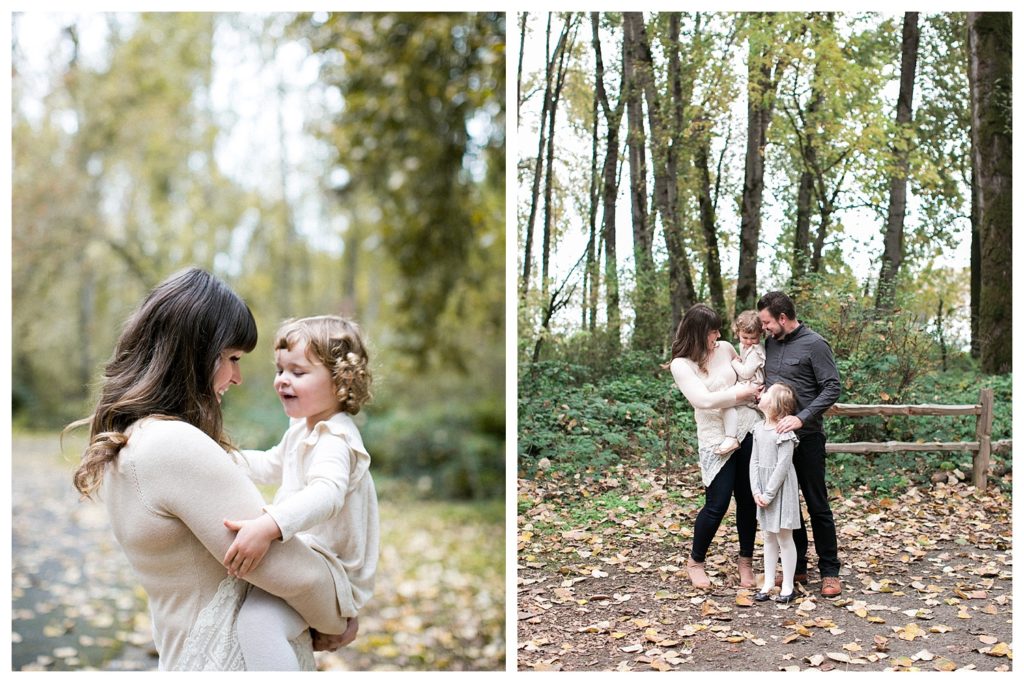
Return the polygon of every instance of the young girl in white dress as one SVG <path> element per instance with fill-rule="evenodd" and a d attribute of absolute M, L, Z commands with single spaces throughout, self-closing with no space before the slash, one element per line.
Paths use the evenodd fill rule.
<path fill-rule="evenodd" d="M 762 341 L 763 329 L 757 311 L 749 310 L 739 314 L 731 327 L 740 340 L 740 351 L 739 356 L 731 360 L 731 365 L 737 376 L 737 385 L 744 386 L 762 387 L 764 383 L 765 350 Z M 722 408 L 723 429 L 726 436 L 715 451 L 716 454 L 724 456 L 739 448 L 740 443 L 737 437 L 737 416 L 736 407 Z"/>
<path fill-rule="evenodd" d="M 326 557 L 336 573 L 343 572 L 352 591 L 352 602 L 358 611 L 371 596 L 379 549 L 379 524 L 375 489 L 369 470 L 370 459 L 352 417 L 370 397 L 371 376 L 366 349 L 357 324 L 336 316 L 320 316 L 286 322 L 278 331 L 274 346 L 276 367 L 274 387 L 292 424 L 279 444 L 268 451 L 242 451 L 239 458 L 257 484 L 280 485 L 272 504 L 258 518 L 223 523 L 238 534 L 222 560 L 230 575 L 242 578 L 259 564 L 273 540 L 285 541 L 297 534 Z M 248 670 L 297 670 L 299 666 L 289 640 L 309 627 L 283 600 L 252 586 L 239 611 L 237 622 L 238 641 Z"/>
<path fill-rule="evenodd" d="M 796 549 L 792 531 L 800 526 L 799 488 L 793 461 L 794 450 L 798 440 L 794 432 L 777 433 L 776 426 L 780 420 L 796 411 L 796 399 L 793 390 L 787 384 L 775 383 L 761 395 L 759 406 L 766 420 L 753 428 L 753 445 L 749 468 L 751 489 L 757 509 L 757 520 L 763 534 L 764 556 L 764 581 L 761 590 L 753 596 L 757 602 L 767 601 L 775 585 L 776 567 L 781 555 L 783 579 L 780 595 L 774 599 L 778 603 L 788 603 L 794 599 L 794 580 L 796 560 Z"/>

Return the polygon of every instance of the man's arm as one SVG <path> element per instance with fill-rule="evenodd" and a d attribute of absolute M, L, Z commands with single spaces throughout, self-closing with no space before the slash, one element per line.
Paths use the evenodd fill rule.
<path fill-rule="evenodd" d="M 811 367 L 819 392 L 813 401 L 798 412 L 797 416 L 804 424 L 810 419 L 821 415 L 833 405 L 839 399 L 841 392 L 841 384 L 838 371 L 831 348 L 826 341 L 822 340 L 812 347 L 809 355 Z"/>

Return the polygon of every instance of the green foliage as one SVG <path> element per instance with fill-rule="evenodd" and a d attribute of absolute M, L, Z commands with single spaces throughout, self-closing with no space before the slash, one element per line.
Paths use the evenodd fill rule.
<path fill-rule="evenodd" d="M 652 466 L 665 462 L 667 439 L 675 452 L 688 441 L 693 445 L 692 422 L 687 423 L 685 415 L 689 407 L 672 385 L 668 372 L 659 371 L 658 359 L 648 354 L 634 352 L 623 356 L 621 362 L 603 363 L 594 367 L 551 361 L 521 365 L 519 389 L 519 467 L 528 477 L 534 474 L 541 459 L 546 458 L 553 468 L 567 472 L 605 472 L 623 460 L 641 457 Z"/>
<path fill-rule="evenodd" d="M 372 403 L 366 410 L 365 422 L 361 427 L 364 439 L 371 451 L 375 471 L 399 476 L 415 483 L 421 496 L 469 499 L 499 498 L 504 496 L 505 485 L 504 470 L 505 418 L 504 403 L 500 395 L 481 389 L 449 389 L 446 395 L 442 382 L 435 382 L 436 392 L 422 386 L 410 385 L 405 396 L 394 396 L 378 405 Z"/>
<path fill-rule="evenodd" d="M 534 477 L 542 458 L 554 470 L 580 476 L 606 472 L 623 462 L 648 466 L 695 464 L 696 439 L 691 407 L 658 364 L 665 361 L 644 353 L 626 352 L 617 357 L 580 356 L 581 338 L 577 335 L 552 349 L 578 361 L 551 360 L 519 366 L 519 466 L 521 476 Z M 939 372 L 937 343 L 912 314 L 898 312 L 882 321 L 873 319 L 873 303 L 830 281 L 821 281 L 801 292 L 796 305 L 801 320 L 829 340 L 835 353 L 843 387 L 841 403 L 976 404 L 982 387 L 994 388 L 995 406 L 992 441 L 1012 438 L 1012 376 L 984 376 L 965 352 L 953 353 L 948 372 Z M 971 453 L 940 452 L 860 454 L 832 453 L 828 459 L 830 485 L 842 490 L 864 485 L 883 493 L 897 492 L 913 484 L 926 484 L 936 471 L 971 471 Z M 900 417 L 830 417 L 825 420 L 827 439 L 832 442 L 871 441 L 975 441 L 975 417 L 924 416 Z M 992 454 L 998 470 L 1010 466 L 1010 454 Z"/>
<path fill-rule="evenodd" d="M 453 298 L 464 304 L 463 314 L 485 307 L 489 319 L 500 319 L 504 311 L 503 298 L 475 299 L 471 294 L 485 281 L 503 284 L 504 224 L 504 15 L 499 13 L 457 14 L 329 14 L 325 20 L 318 14 L 300 16 L 295 27 L 322 59 L 321 80 L 339 90 L 345 104 L 321 135 L 334 149 L 334 162 L 349 180 L 333 189 L 342 197 L 360 196 L 373 202 L 375 212 L 357 220 L 369 221 L 400 275 L 395 311 L 404 334 L 394 343 L 417 358 L 457 368 L 461 353 L 437 355 L 439 331 L 448 346 L 473 348 L 461 335 L 461 325 L 448 326 L 437 313 L 452 305 Z"/>

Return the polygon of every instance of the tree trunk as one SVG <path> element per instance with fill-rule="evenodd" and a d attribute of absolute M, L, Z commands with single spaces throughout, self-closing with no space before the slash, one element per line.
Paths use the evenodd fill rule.
<path fill-rule="evenodd" d="M 1012 139 L 1011 131 L 1012 108 L 1012 32 L 1011 13 L 968 13 L 969 66 L 971 95 L 972 135 L 979 203 L 980 263 L 981 267 L 978 336 L 981 343 L 981 370 L 987 373 L 1006 373 L 1012 370 Z"/>
<path fill-rule="evenodd" d="M 606 314 L 609 333 L 614 349 L 618 344 L 621 320 L 617 267 L 616 242 L 616 208 L 618 187 L 617 178 L 619 151 L 619 130 L 624 107 L 625 71 L 621 74 L 618 101 L 613 109 L 610 105 L 604 82 L 604 69 L 599 34 L 599 13 L 591 12 L 593 44 L 595 55 L 595 85 L 607 125 L 605 162 L 602 171 L 602 239 L 605 251 Z"/>
<path fill-rule="evenodd" d="M 667 202 L 662 211 L 668 257 L 670 294 L 670 302 L 672 313 L 671 323 L 664 336 L 670 340 L 684 313 L 695 301 L 695 294 L 689 259 L 686 251 L 680 203 L 677 187 L 680 169 L 685 106 L 689 106 L 692 92 L 692 80 L 687 80 L 688 86 L 684 92 L 679 53 L 680 13 L 674 12 L 669 14 L 669 68 L 670 116 L 667 136 L 657 136 L 663 140 L 667 137 L 669 145 L 665 151 L 664 182 Z M 649 99 L 649 106 L 654 107 L 653 103 Z"/>
<path fill-rule="evenodd" d="M 533 231 L 539 204 L 540 196 L 541 179 L 544 171 L 543 164 L 546 145 L 546 129 L 545 125 L 552 92 L 553 70 L 556 58 L 566 34 L 563 32 L 556 47 L 554 56 L 550 54 L 551 14 L 549 13 L 546 29 L 546 54 L 547 60 L 545 78 L 545 87 L 539 126 L 539 139 L 532 184 L 530 208 L 524 235 L 524 257 L 522 279 L 520 284 L 521 296 L 525 297 L 528 292 L 529 288 L 532 265 Z"/>
<path fill-rule="evenodd" d="M 971 155 L 971 241 L 970 264 L 971 273 L 970 278 L 970 356 L 979 360 L 981 354 L 981 346 L 978 332 L 981 280 L 981 252 L 979 191 L 975 166 L 976 154 L 974 148 L 972 134 Z"/>
<path fill-rule="evenodd" d="M 757 40 L 753 34 L 749 40 L 748 66 L 747 141 L 746 145 L 744 179 L 741 208 L 740 249 L 736 290 L 735 311 L 754 308 L 757 297 L 757 283 L 756 270 L 760 237 L 761 213 L 764 185 L 764 169 L 768 130 L 772 117 L 778 80 L 786 64 L 785 58 L 780 56 L 772 65 L 775 42 L 766 35 Z"/>
<path fill-rule="evenodd" d="M 546 177 L 544 193 L 544 214 L 542 238 L 541 279 L 541 287 L 546 299 L 549 283 L 549 270 L 553 217 L 552 197 L 554 180 L 554 136 L 558 106 L 565 77 L 567 57 L 571 49 L 575 34 L 575 14 L 568 16 L 559 43 L 561 50 L 558 56 L 558 65 L 548 115 Z M 574 31 L 568 41 L 564 40 L 570 30 Z"/>
<path fill-rule="evenodd" d="M 522 86 L 523 60 L 527 21 L 529 12 L 522 12 L 520 15 L 520 24 L 519 26 L 520 38 L 517 73 L 517 122 L 519 119 L 519 114 L 522 102 Z"/>
<path fill-rule="evenodd" d="M 653 231 L 647 208 L 647 175 L 646 142 L 643 117 L 643 78 L 640 52 L 643 38 L 643 18 L 640 12 L 624 12 L 623 68 L 627 78 L 626 94 L 627 142 L 630 170 L 630 188 L 635 278 L 634 312 L 635 316 L 633 343 L 635 348 L 648 349 L 655 343 L 654 322 L 655 311 L 649 305 L 655 293 L 653 250 Z"/>
<path fill-rule="evenodd" d="M 694 162 L 698 177 L 697 196 L 700 222 L 705 244 L 705 276 L 708 283 L 710 296 L 714 309 L 723 315 L 727 312 L 722 279 L 715 213 L 715 203 L 712 191 L 710 172 L 710 132 L 705 128 L 711 124 L 702 118 L 694 128 L 695 134 L 698 138 L 695 143 Z"/>
<path fill-rule="evenodd" d="M 597 243 L 597 215 L 600 198 L 598 172 L 599 140 L 599 121 L 600 105 L 599 96 L 595 87 L 592 105 L 592 139 L 588 217 L 588 237 L 583 284 L 581 312 L 582 329 L 591 331 L 595 330 L 596 305 L 598 289 L 597 282 L 598 276 L 597 259 L 595 251 Z"/>
<path fill-rule="evenodd" d="M 804 118 L 804 128 L 801 145 L 801 154 L 803 165 L 798 185 L 797 212 L 792 257 L 792 273 L 791 284 L 795 287 L 803 281 L 810 267 L 811 262 L 810 221 L 814 197 L 817 163 L 817 146 L 819 142 L 816 135 L 816 126 L 815 115 L 820 109 L 823 98 L 816 77 L 813 82 L 811 100 Z M 815 70 L 817 76 L 818 69 L 817 64 Z"/>
<path fill-rule="evenodd" d="M 906 12 L 903 25 L 900 88 L 896 113 L 895 170 L 890 179 L 889 200 L 881 266 L 876 297 L 876 312 L 891 309 L 894 304 L 897 277 L 904 254 L 904 226 L 909 168 L 908 160 L 912 133 L 911 127 L 914 84 L 920 35 L 917 12 Z"/>

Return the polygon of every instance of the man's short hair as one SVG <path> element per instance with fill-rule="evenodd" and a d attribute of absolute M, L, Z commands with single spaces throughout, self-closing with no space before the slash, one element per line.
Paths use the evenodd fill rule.
<path fill-rule="evenodd" d="M 789 296 L 780 291 L 770 291 L 761 297 L 757 303 L 757 311 L 768 309 L 773 318 L 777 320 L 784 313 L 790 320 L 796 320 L 796 314 L 794 305 Z"/>

